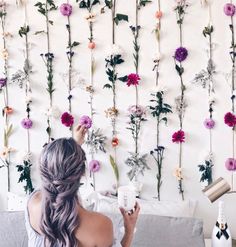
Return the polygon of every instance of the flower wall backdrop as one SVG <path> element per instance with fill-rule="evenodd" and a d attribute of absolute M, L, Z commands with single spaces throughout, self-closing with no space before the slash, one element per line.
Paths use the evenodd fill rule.
<path fill-rule="evenodd" d="M 211 231 L 218 205 L 210 205 L 200 190 L 205 184 L 200 183 L 201 175 L 205 172 L 212 171 L 212 177 L 224 176 L 230 182 L 235 169 L 234 152 L 232 154 L 232 141 L 234 137 L 235 115 L 232 105 L 236 93 L 232 84 L 233 77 L 231 71 L 235 61 L 230 46 L 232 38 L 232 29 L 231 20 L 235 18 L 232 6 L 224 6 L 228 1 L 203 1 L 211 4 L 211 21 L 208 12 L 209 5 L 202 5 L 200 0 L 189 1 L 184 20 L 182 41 L 179 40 L 180 30 L 176 23 L 175 6 L 185 1 L 152 1 L 120 0 L 115 2 L 115 11 L 108 7 L 115 1 L 60 1 L 21 1 L 9 0 L 6 7 L 0 0 L 0 11 L 5 31 L 0 33 L 4 38 L 0 44 L 0 102 L 3 113 L 0 126 L 0 147 L 1 151 L 0 176 L 0 209 L 7 209 L 7 190 L 22 195 L 40 186 L 37 165 L 39 155 L 43 145 L 51 139 L 71 135 L 71 128 L 79 121 L 89 128 L 89 135 L 84 146 L 88 159 L 88 174 L 83 181 L 82 194 L 85 195 L 93 191 L 110 191 L 115 194 L 117 185 L 122 185 L 137 180 L 143 187 L 139 196 L 144 199 L 182 200 L 178 193 L 178 186 L 183 177 L 184 200 L 191 198 L 199 201 L 197 216 L 206 219 L 205 228 L 207 232 Z M 176 110 L 176 96 L 181 95 L 180 78 L 177 74 L 173 56 L 178 66 L 187 53 L 182 47 L 187 47 L 188 56 L 183 63 L 184 71 L 183 77 L 185 86 L 184 97 L 187 101 L 187 109 L 184 116 L 184 126 L 182 130 Z M 111 59 L 115 57 L 123 60 L 116 67 L 117 79 L 115 83 L 115 91 L 102 88 L 108 83 L 112 85 L 113 81 L 109 76 L 108 69 L 114 68 Z M 205 88 L 195 86 L 192 82 L 203 70 L 207 72 L 202 77 L 207 79 Z M 233 236 L 236 236 L 236 214 L 229 208 L 227 214 L 233 230 Z M 187 140 L 182 149 L 181 161 L 183 165 L 180 169 L 178 148 L 182 140 Z M 210 170 L 206 161 L 210 161 L 209 150 L 214 153 L 214 166 Z M 230 204 L 236 203 L 236 197 L 225 196 L 225 200 Z M 109 115 L 117 113 L 108 109 L 118 110 L 120 114 L 113 118 Z M 199 174 L 199 164 L 203 164 L 205 170 Z M 49 19 L 44 11 L 48 2 Z M 10 133 L 7 140 L 3 138 L 6 131 Z M 211 177 L 205 176 L 205 181 L 210 183 Z M 4 161 L 9 161 L 10 156 L 9 169 Z M 94 2 L 93 7 L 85 5 Z M 4 96 L 8 98 L 8 102 L 4 102 Z"/>

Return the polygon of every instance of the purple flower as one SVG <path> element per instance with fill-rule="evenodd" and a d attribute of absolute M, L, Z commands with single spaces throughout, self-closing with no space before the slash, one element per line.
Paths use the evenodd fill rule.
<path fill-rule="evenodd" d="M 128 75 L 127 82 L 127 86 L 130 87 L 132 85 L 136 86 L 139 85 L 140 77 L 138 74 L 132 73 Z"/>
<path fill-rule="evenodd" d="M 225 124 L 229 126 L 230 127 L 234 127 L 236 124 L 236 117 L 233 113 L 229 112 L 225 114 L 224 119 Z"/>
<path fill-rule="evenodd" d="M 227 170 L 231 171 L 235 171 L 236 169 L 236 160 L 233 158 L 228 158 L 225 163 L 225 166 Z"/>
<path fill-rule="evenodd" d="M 88 129 L 91 128 L 92 124 L 92 121 L 90 117 L 85 115 L 81 117 L 79 121 L 80 125 L 83 126 Z"/>
<path fill-rule="evenodd" d="M 145 108 L 139 105 L 133 105 L 129 107 L 128 110 L 129 114 L 130 114 L 137 117 L 141 117 L 146 114 L 146 112 Z"/>
<path fill-rule="evenodd" d="M 32 128 L 33 124 L 32 120 L 28 119 L 30 118 L 26 118 L 22 120 L 21 123 L 22 127 L 26 129 L 28 129 Z"/>
<path fill-rule="evenodd" d="M 205 128 L 209 129 L 213 129 L 215 125 L 215 121 L 213 119 L 209 118 L 207 119 L 205 119 L 204 124 Z"/>
<path fill-rule="evenodd" d="M 187 57 L 188 56 L 188 52 L 186 48 L 182 47 L 180 47 L 176 49 L 174 57 L 175 59 L 176 60 L 180 62 L 184 61 Z"/>
<path fill-rule="evenodd" d="M 180 130 L 176 132 L 172 135 L 172 142 L 175 143 L 181 143 L 185 142 L 185 132 L 181 130 Z"/>
<path fill-rule="evenodd" d="M 89 168 L 90 172 L 93 172 L 94 173 L 99 171 L 101 166 L 99 161 L 95 160 L 93 160 L 89 162 Z"/>
<path fill-rule="evenodd" d="M 71 127 L 74 123 L 74 118 L 70 113 L 66 112 L 62 114 L 61 119 L 61 123 L 67 127 Z"/>
<path fill-rule="evenodd" d="M 60 7 L 60 11 L 63 16 L 68 16 L 69 17 L 72 13 L 72 5 L 71 5 L 67 3 L 63 3 Z"/>
<path fill-rule="evenodd" d="M 7 79 L 5 78 L 0 78 L 0 88 L 4 87 L 6 84 L 7 83 Z"/>
<path fill-rule="evenodd" d="M 224 5 L 224 11 L 225 15 L 229 16 L 233 16 L 235 13 L 235 5 L 231 3 L 228 3 Z"/>

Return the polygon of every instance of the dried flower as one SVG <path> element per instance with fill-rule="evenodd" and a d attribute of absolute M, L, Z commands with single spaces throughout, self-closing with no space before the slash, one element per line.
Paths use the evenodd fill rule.
<path fill-rule="evenodd" d="M 45 115 L 50 118 L 51 117 L 56 118 L 54 119 L 58 119 L 59 118 L 61 114 L 59 108 L 57 106 L 53 106 L 49 108 L 45 111 Z"/>
<path fill-rule="evenodd" d="M 157 19 L 161 19 L 162 15 L 163 17 L 163 12 L 161 11 L 156 11 L 155 16 Z"/>
<path fill-rule="evenodd" d="M 9 56 L 9 54 L 7 50 L 8 49 L 3 49 L 2 52 L 2 58 L 5 60 L 7 60 Z"/>
<path fill-rule="evenodd" d="M 119 111 L 117 111 L 119 110 L 114 107 L 109 107 L 111 108 L 108 108 L 105 112 L 107 118 L 112 118 L 112 119 L 118 116 Z"/>
<path fill-rule="evenodd" d="M 107 51 L 108 55 L 109 56 L 113 56 L 122 55 L 123 51 L 121 49 L 118 45 L 113 44 L 110 48 L 108 52 Z"/>
<path fill-rule="evenodd" d="M 236 117 L 233 113 L 229 112 L 225 114 L 224 119 L 225 124 L 229 126 L 230 127 L 234 127 L 236 124 Z"/>
<path fill-rule="evenodd" d="M 90 152 L 91 154 L 96 153 L 99 151 L 106 153 L 105 146 L 105 142 L 107 138 L 101 133 L 100 129 L 94 130 L 96 129 L 92 129 L 92 131 L 89 131 L 87 136 L 86 145 L 90 147 Z"/>
<path fill-rule="evenodd" d="M 205 118 L 204 124 L 205 128 L 209 129 L 213 129 L 215 126 L 215 121 L 211 118 L 207 118 L 206 120 Z"/>
<path fill-rule="evenodd" d="M 0 89 L 4 87 L 6 85 L 7 81 L 7 79 L 5 78 L 0 78 Z"/>
<path fill-rule="evenodd" d="M 172 142 L 175 143 L 181 143 L 185 142 L 185 132 L 181 130 L 180 130 L 176 132 L 172 135 Z"/>
<path fill-rule="evenodd" d="M 22 164 L 25 162 L 23 161 L 28 161 L 28 162 L 30 161 L 32 157 L 32 153 L 29 152 L 25 150 L 21 150 L 20 152 L 17 152 L 16 162 L 20 164 Z"/>
<path fill-rule="evenodd" d="M 187 57 L 188 56 L 188 52 L 186 48 L 182 47 L 180 47 L 176 49 L 174 57 L 176 61 L 177 60 L 179 62 L 183 62 Z"/>
<path fill-rule="evenodd" d="M 236 169 L 236 160 L 233 158 L 228 158 L 225 163 L 225 166 L 227 170 L 231 171 L 235 171 Z"/>
<path fill-rule="evenodd" d="M 21 122 L 22 127 L 26 129 L 28 129 L 32 128 L 33 124 L 32 120 L 28 118 L 24 118 Z"/>
<path fill-rule="evenodd" d="M 99 171 L 101 166 L 99 161 L 95 160 L 93 160 L 89 162 L 89 168 L 90 172 L 93 172 L 94 173 Z"/>
<path fill-rule="evenodd" d="M 85 115 L 81 117 L 79 121 L 80 125 L 83 126 L 88 129 L 91 128 L 92 124 L 92 121 L 90 117 Z"/>
<path fill-rule="evenodd" d="M 6 158 L 7 160 L 8 155 L 13 151 L 15 150 L 9 147 L 4 147 L 1 153 L 0 152 L 0 157 L 5 160 Z"/>
<path fill-rule="evenodd" d="M 112 147 L 117 147 L 119 144 L 119 139 L 117 137 L 113 137 L 112 140 Z"/>
<path fill-rule="evenodd" d="M 74 118 L 70 113 L 66 112 L 64 112 L 61 117 L 61 123 L 67 127 L 71 127 L 74 123 Z"/>
<path fill-rule="evenodd" d="M 67 3 L 63 3 L 60 7 L 60 11 L 63 16 L 65 16 L 69 17 L 72 13 L 72 5 L 71 5 Z"/>
<path fill-rule="evenodd" d="M 92 13 L 89 13 L 86 17 L 85 15 L 85 19 L 89 22 L 95 22 L 95 19 L 96 15 Z"/>
<path fill-rule="evenodd" d="M 136 86 L 139 85 L 140 78 L 138 74 L 132 73 L 128 75 L 127 81 L 127 85 L 128 87 L 132 85 Z"/>
<path fill-rule="evenodd" d="M 90 93 L 94 93 L 95 90 L 94 89 L 92 85 L 88 85 L 90 86 L 86 86 L 86 91 Z"/>
<path fill-rule="evenodd" d="M 145 115 L 146 113 L 146 109 L 143 107 L 139 105 L 133 105 L 129 107 L 128 110 L 129 114 L 133 115 L 135 117 L 141 117 Z"/>
<path fill-rule="evenodd" d="M 95 49 L 96 45 L 95 42 L 89 42 L 88 47 L 90 49 Z"/>
<path fill-rule="evenodd" d="M 235 13 L 235 5 L 231 3 L 228 3 L 224 5 L 224 11 L 225 15 L 229 16 L 233 16 Z"/>
<path fill-rule="evenodd" d="M 173 174 L 177 179 L 179 181 L 183 180 L 182 169 L 179 167 L 178 167 L 174 170 L 174 174 Z"/>
<path fill-rule="evenodd" d="M 13 108 L 7 106 L 7 107 L 4 108 L 5 115 L 6 113 L 8 115 L 13 113 Z"/>

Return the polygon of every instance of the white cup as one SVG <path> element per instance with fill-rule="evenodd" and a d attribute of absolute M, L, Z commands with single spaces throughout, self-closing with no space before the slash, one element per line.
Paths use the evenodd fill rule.
<path fill-rule="evenodd" d="M 127 211 L 133 210 L 136 202 L 136 195 L 135 191 L 132 187 L 128 186 L 122 186 L 118 188 L 118 203 L 119 207 L 123 208 Z"/>

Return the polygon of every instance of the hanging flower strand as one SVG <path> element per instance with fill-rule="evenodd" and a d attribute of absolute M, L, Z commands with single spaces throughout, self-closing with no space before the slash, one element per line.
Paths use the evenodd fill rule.
<path fill-rule="evenodd" d="M 208 61 L 207 67 L 196 74 L 194 79 L 193 79 L 192 83 L 199 85 L 206 89 L 208 94 L 208 108 L 209 116 L 204 120 L 204 124 L 205 128 L 209 130 L 209 153 L 205 159 L 203 164 L 198 165 L 199 170 L 201 174 L 200 182 L 207 182 L 207 185 L 211 184 L 213 179 L 212 176 L 212 167 L 214 166 L 213 159 L 212 135 L 212 130 L 215 126 L 215 122 L 213 118 L 213 107 L 215 102 L 214 95 L 214 79 L 213 77 L 215 72 L 215 66 L 213 60 L 213 46 L 212 37 L 214 30 L 211 19 L 211 5 L 209 1 L 205 1 L 204 5 L 207 6 L 208 11 L 209 15 L 209 21 L 208 25 L 204 28 L 203 33 L 204 37 L 208 39 L 208 47 L 207 51 Z"/>
<path fill-rule="evenodd" d="M 174 10 L 176 13 L 177 23 L 179 27 L 179 35 L 180 47 L 178 47 L 175 51 L 174 57 L 175 67 L 176 70 L 180 79 L 181 87 L 180 86 L 181 92 L 181 94 L 175 100 L 176 106 L 176 110 L 178 114 L 180 129 L 173 134 L 172 137 L 172 141 L 173 143 L 177 143 L 179 146 L 179 158 L 178 162 L 179 162 L 178 166 L 175 170 L 174 175 L 177 178 L 178 182 L 178 188 L 183 200 L 184 200 L 183 180 L 182 169 L 182 146 L 184 141 L 185 143 L 185 133 L 183 130 L 183 122 L 185 110 L 187 106 L 185 98 L 185 93 L 186 87 L 184 84 L 183 77 L 184 69 L 182 63 L 184 61 L 185 61 L 188 55 L 188 50 L 184 47 L 183 46 L 183 30 L 182 28 L 186 11 L 186 9 L 188 6 L 186 0 L 178 0 L 177 3 L 176 8 L 175 6 Z"/>
<path fill-rule="evenodd" d="M 25 19 L 24 26 L 20 27 L 19 33 L 20 37 L 24 39 L 24 57 L 25 55 L 24 65 L 22 70 L 18 70 L 17 72 L 13 74 L 12 79 L 11 78 L 12 83 L 17 83 L 20 88 L 24 89 L 25 93 L 26 116 L 21 122 L 22 127 L 26 130 L 27 134 L 27 152 L 21 152 L 21 155 L 19 155 L 19 159 L 17 163 L 20 163 L 16 166 L 17 170 L 20 174 L 19 178 L 18 183 L 22 182 L 26 183 L 24 187 L 25 193 L 31 194 L 34 190 L 31 178 L 31 169 L 32 163 L 31 158 L 32 158 L 30 146 L 30 130 L 33 125 L 33 123 L 30 117 L 32 99 L 31 96 L 32 93 L 31 86 L 30 74 L 32 73 L 32 70 L 29 58 L 29 51 L 30 53 L 29 45 L 30 47 L 29 40 L 29 36 L 30 28 L 28 24 L 27 17 L 27 2 L 18 5 L 24 7 Z"/>
<path fill-rule="evenodd" d="M 236 124 L 235 105 L 235 99 L 236 95 L 235 84 L 235 68 L 236 48 L 235 40 L 234 23 L 233 18 L 235 14 L 235 5 L 234 5 L 231 0 L 230 3 L 225 4 L 224 9 L 224 11 L 225 15 L 230 17 L 230 23 L 229 27 L 231 32 L 231 45 L 229 54 L 231 59 L 232 64 L 231 75 L 231 112 L 226 113 L 224 117 L 224 120 L 225 124 L 232 128 L 232 157 L 227 159 L 225 163 L 226 169 L 230 171 L 231 171 L 231 187 L 233 191 L 234 189 L 234 173 L 236 170 L 235 148 L 235 128 Z"/>
<path fill-rule="evenodd" d="M 7 40 L 10 36 L 11 37 L 10 33 L 6 32 L 6 19 L 7 13 L 6 9 L 7 5 L 5 1 L 1 1 L 0 4 L 0 22 L 2 30 L 1 29 L 3 44 L 3 48 L 1 52 L 4 67 L 3 70 L 3 75 L 0 79 L 0 92 L 3 94 L 4 106 L 2 113 L 4 121 L 4 135 L 3 140 L 4 146 L 2 152 L 1 150 L 0 158 L 2 162 L 2 165 L 0 165 L 0 168 L 6 167 L 8 176 L 7 177 L 8 184 L 7 186 L 7 190 L 10 191 L 10 171 L 9 167 L 11 162 L 10 159 L 10 154 L 13 150 L 13 149 L 9 147 L 9 139 L 12 133 L 13 126 L 10 124 L 9 119 L 9 115 L 13 113 L 13 109 L 9 106 L 9 101 L 8 86 L 9 82 L 8 69 L 8 62 L 9 56 L 7 48 Z"/>
<path fill-rule="evenodd" d="M 63 124 L 71 130 L 71 134 L 73 135 L 73 130 L 74 118 L 72 114 L 72 97 L 71 93 L 72 89 L 72 78 L 73 66 L 74 48 L 78 46 L 79 44 L 80 43 L 76 41 L 72 41 L 71 28 L 71 24 L 70 17 L 72 13 L 73 9 L 72 5 L 67 2 L 68 3 L 63 3 L 60 7 L 60 11 L 62 15 L 66 17 L 67 19 L 66 29 L 68 33 L 68 37 L 67 52 L 66 51 L 68 62 L 68 98 L 67 96 L 68 102 L 68 112 L 63 113 L 61 117 L 61 120 L 62 124 Z M 71 116 L 71 121 L 69 122 L 70 124 L 65 123 L 64 118 L 66 114 L 66 113 Z"/>
<path fill-rule="evenodd" d="M 126 81 L 126 77 L 118 77 L 117 66 L 125 62 L 122 56 L 122 52 L 119 46 L 116 45 L 116 26 L 122 21 L 128 21 L 128 16 L 124 14 L 118 13 L 116 12 L 116 8 L 117 0 L 105 0 L 105 6 L 101 9 L 101 13 L 104 13 L 107 7 L 111 12 L 112 24 L 112 43 L 110 51 L 109 51 L 105 60 L 106 64 L 105 67 L 109 82 L 104 85 L 104 88 L 112 90 L 112 106 L 105 111 L 107 119 L 108 118 L 111 120 L 112 132 L 111 144 L 114 150 L 114 155 L 110 155 L 110 163 L 116 178 L 116 189 L 118 186 L 118 180 L 119 176 L 116 155 L 116 150 L 120 142 L 119 137 L 118 139 L 117 132 L 116 123 L 119 112 L 117 108 L 116 100 L 116 96 L 117 86 L 116 88 L 117 81 L 122 81 L 122 82 Z"/>
<path fill-rule="evenodd" d="M 95 61 L 94 51 L 96 47 L 96 44 L 94 40 L 94 25 L 96 14 L 92 11 L 96 5 L 100 3 L 98 0 L 91 1 L 89 0 L 78 0 L 80 9 L 86 9 L 88 13 L 85 18 L 88 23 L 89 29 L 88 48 L 90 52 L 89 57 L 90 55 L 90 64 L 89 68 L 90 72 L 90 84 L 86 88 L 86 90 L 89 94 L 90 116 L 91 121 L 94 123 L 94 119 L 95 111 L 93 103 L 94 101 L 94 95 L 95 91 L 94 87 Z M 96 190 L 95 173 L 99 171 L 101 166 L 99 161 L 95 159 L 95 154 L 99 151 L 105 152 L 105 143 L 106 137 L 102 135 L 100 129 L 95 129 L 93 124 L 91 129 L 88 133 L 88 137 L 87 138 L 86 143 L 89 148 L 89 151 L 91 155 L 91 160 L 89 164 L 90 177 L 92 177 L 92 182 L 90 183 L 94 190 Z"/>
<path fill-rule="evenodd" d="M 46 89 L 49 95 L 49 103 L 48 112 L 54 111 L 53 110 L 53 92 L 55 91 L 53 82 L 54 72 L 53 67 L 54 55 L 51 51 L 50 42 L 50 25 L 53 25 L 53 21 L 49 19 L 49 13 L 52 11 L 57 10 L 57 6 L 55 4 L 53 0 L 45 0 L 45 2 L 37 2 L 34 7 L 37 7 L 38 12 L 44 16 L 45 17 L 46 27 L 46 31 L 39 31 L 35 33 L 37 34 L 44 33 L 46 34 L 47 42 L 47 53 L 45 54 L 41 54 L 41 56 L 45 65 L 47 72 L 47 89 Z M 48 137 L 47 143 L 53 140 L 52 135 L 52 131 L 50 115 L 49 113 L 47 115 L 47 126 L 46 130 Z"/>

